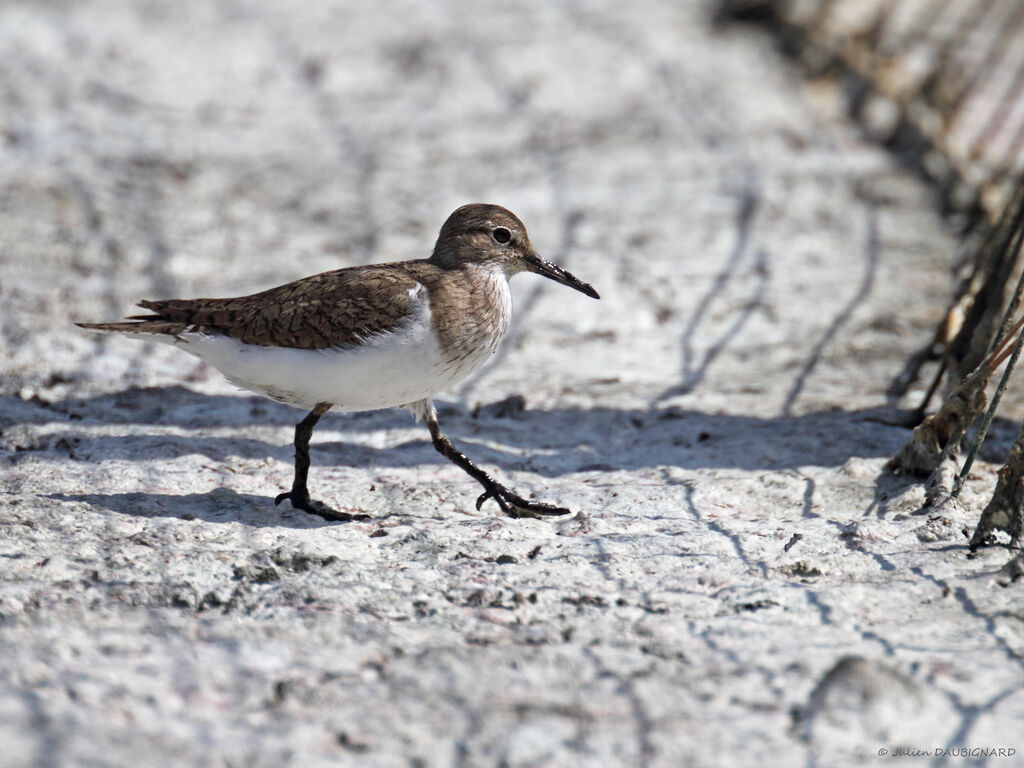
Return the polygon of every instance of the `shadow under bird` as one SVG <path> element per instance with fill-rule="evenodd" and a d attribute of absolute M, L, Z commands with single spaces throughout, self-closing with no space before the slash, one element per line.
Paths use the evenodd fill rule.
<path fill-rule="evenodd" d="M 354 517 L 311 499 L 308 492 L 309 442 L 316 423 L 330 409 L 347 412 L 402 406 L 426 422 L 435 449 L 478 481 L 484 490 L 475 503 L 478 510 L 490 498 L 511 518 L 569 514 L 569 509 L 524 499 L 488 475 L 457 449 L 441 430 L 431 396 L 462 381 L 488 361 L 509 329 L 513 306 L 507 278 L 524 271 L 537 273 L 596 299 L 599 293 L 570 273 L 536 255 L 522 222 L 503 206 L 472 203 L 455 210 L 443 224 L 430 259 L 345 268 L 307 277 L 263 292 L 240 298 L 140 301 L 138 305 L 151 313 L 112 323 L 77 323 L 80 327 L 169 343 L 211 364 L 236 386 L 311 412 L 295 428 L 295 474 L 291 490 L 276 497 L 275 504 L 288 498 L 293 507 L 332 520 L 350 520 Z"/>

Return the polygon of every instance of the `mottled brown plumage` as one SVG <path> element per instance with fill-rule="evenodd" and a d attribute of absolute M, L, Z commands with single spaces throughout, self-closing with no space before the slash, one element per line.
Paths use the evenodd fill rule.
<path fill-rule="evenodd" d="M 138 305 L 154 314 L 129 316 L 131 322 L 104 324 L 79 324 L 86 328 L 137 333 L 161 333 L 177 335 L 187 330 L 210 334 L 224 334 L 247 344 L 302 349 L 319 349 L 354 346 L 372 335 L 389 332 L 406 316 L 411 302 L 410 292 L 416 288 L 418 281 L 408 270 L 418 262 L 344 268 L 308 277 L 252 295 L 234 298 L 140 301 Z"/>

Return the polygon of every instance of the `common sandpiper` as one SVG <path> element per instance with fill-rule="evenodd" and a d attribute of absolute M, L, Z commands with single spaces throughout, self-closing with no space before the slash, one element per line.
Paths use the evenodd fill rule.
<path fill-rule="evenodd" d="M 506 208 L 489 204 L 469 204 L 456 209 L 443 224 L 430 259 L 351 267 L 330 271 L 240 298 L 139 301 L 150 314 L 129 316 L 123 323 L 77 323 L 80 327 L 172 344 L 214 366 L 234 385 L 310 412 L 295 428 L 295 472 L 291 490 L 276 496 L 275 503 L 288 499 L 293 507 L 332 520 L 352 520 L 353 516 L 311 499 L 308 492 L 309 444 L 315 425 L 329 409 L 345 412 L 404 407 L 427 424 L 434 448 L 469 474 L 484 487 L 475 508 L 491 498 L 510 517 L 536 517 L 569 514 L 569 509 L 522 498 L 478 467 L 442 433 L 431 397 L 467 378 L 490 359 L 509 330 L 513 305 L 507 278 L 522 271 L 535 272 L 596 299 L 600 296 L 591 286 L 535 253 L 523 223 Z"/>

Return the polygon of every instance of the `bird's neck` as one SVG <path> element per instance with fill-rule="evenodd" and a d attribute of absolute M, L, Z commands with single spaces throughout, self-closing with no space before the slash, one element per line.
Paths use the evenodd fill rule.
<path fill-rule="evenodd" d="M 499 265 L 466 264 L 456 270 L 446 270 L 438 275 L 434 285 L 430 286 L 431 310 L 434 329 L 443 354 L 450 364 L 469 369 L 475 370 L 492 355 L 510 327 L 512 312 L 512 299 L 506 275 Z"/>

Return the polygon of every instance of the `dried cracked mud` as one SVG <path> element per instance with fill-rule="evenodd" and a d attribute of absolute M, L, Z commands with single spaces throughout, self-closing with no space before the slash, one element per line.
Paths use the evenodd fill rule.
<path fill-rule="evenodd" d="M 1005 550 L 967 557 L 967 540 L 1016 425 L 1000 421 L 957 511 L 922 515 L 924 488 L 883 468 L 908 435 L 893 404 L 885 391 L 910 355 L 925 344 L 945 305 L 960 244 L 937 214 L 932 192 L 844 120 L 833 86 L 803 81 L 756 30 L 713 25 L 711 3 L 641 2 L 304 4 L 98 0 L 78 4 L 11 2 L 0 9 L 0 350 L 0 738 L 5 766 L 464 766 L 1021 765 L 1024 671 L 1021 586 L 998 583 Z M 291 482 L 291 431 L 302 413 L 235 390 L 214 371 L 174 349 L 79 333 L 70 322 L 120 318 L 138 298 L 239 295 L 337 266 L 426 256 L 446 213 L 466 201 L 500 202 L 521 215 L 538 249 L 600 290 L 598 303 L 531 275 L 515 277 L 516 326 L 491 366 L 439 401 L 442 426 L 480 463 L 520 490 L 575 510 L 559 521 L 512 520 L 474 507 L 476 484 L 433 452 L 425 429 L 400 412 L 326 416 L 313 439 L 312 493 L 371 521 L 335 525 L 271 502 Z M 933 754 L 899 758 L 900 747 Z"/>

